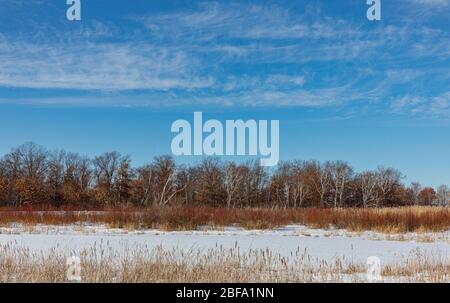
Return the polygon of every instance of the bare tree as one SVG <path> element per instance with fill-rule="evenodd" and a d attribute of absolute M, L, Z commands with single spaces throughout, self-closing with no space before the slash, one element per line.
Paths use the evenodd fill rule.
<path fill-rule="evenodd" d="M 243 185 L 244 186 L 243 191 L 244 193 L 242 201 L 246 206 L 251 207 L 258 205 L 262 205 L 265 200 L 267 204 L 266 198 L 268 198 L 266 194 L 268 182 L 268 173 L 265 167 L 261 166 L 259 161 L 250 161 L 245 164 L 246 169 L 245 169 Z"/>
<path fill-rule="evenodd" d="M 402 177 L 401 173 L 397 169 L 389 168 L 379 167 L 377 173 L 378 178 L 377 185 L 380 194 L 377 200 L 377 206 L 381 206 L 387 203 L 391 203 L 393 200 L 396 187 L 400 185 L 400 181 Z"/>
<path fill-rule="evenodd" d="M 198 197 L 203 204 L 207 204 L 211 203 L 213 207 L 220 205 L 223 199 L 224 190 L 223 189 L 223 176 L 222 171 L 221 164 L 218 158 L 214 157 L 210 157 L 203 160 L 197 167 L 198 171 L 196 172 L 198 175 L 196 190 Z"/>
<path fill-rule="evenodd" d="M 337 161 L 329 164 L 329 172 L 331 180 L 331 184 L 333 188 L 333 203 L 334 207 L 342 207 L 344 204 L 344 194 L 347 186 L 350 180 L 353 176 L 353 169 L 346 163 L 341 161 Z"/>
<path fill-rule="evenodd" d="M 124 157 L 121 162 L 118 169 L 117 177 L 115 180 L 114 188 L 117 195 L 117 202 L 124 204 L 128 202 L 130 199 L 132 188 L 132 180 L 134 172 L 131 168 L 130 161 L 129 157 Z"/>
<path fill-rule="evenodd" d="M 357 182 L 355 183 L 358 185 L 361 196 L 361 202 L 364 208 L 368 207 L 371 204 L 377 201 L 377 183 L 379 179 L 376 172 L 367 171 L 362 173 L 358 174 L 356 178 Z"/>
<path fill-rule="evenodd" d="M 112 203 L 114 199 L 114 181 L 117 175 L 118 169 L 120 164 L 124 159 L 119 152 L 108 152 L 94 158 L 93 163 L 94 167 L 94 171 L 97 181 L 96 187 L 97 191 L 97 195 L 98 199 L 102 200 L 101 202 L 108 204 Z"/>
<path fill-rule="evenodd" d="M 419 196 L 422 189 L 422 187 L 419 182 L 412 182 L 409 187 L 408 190 L 409 193 L 411 197 L 411 204 L 414 205 L 418 205 L 419 203 Z"/>
<path fill-rule="evenodd" d="M 292 185 L 293 191 L 292 189 L 293 201 L 293 207 L 302 207 L 306 198 L 310 191 L 310 189 L 307 183 L 306 165 L 305 162 L 296 161 L 291 165 L 293 165 L 292 170 L 292 175 L 291 179 Z"/>
<path fill-rule="evenodd" d="M 116 152 L 108 152 L 94 158 L 93 162 L 95 169 L 95 174 L 97 178 L 97 183 L 103 183 L 107 184 L 109 188 L 111 188 L 118 169 L 119 165 L 122 161 L 122 157 L 120 153 Z"/>
<path fill-rule="evenodd" d="M 39 146 L 31 142 L 29 142 L 22 145 L 18 148 L 18 152 L 20 156 L 21 166 L 23 175 L 28 178 L 36 179 L 40 180 L 44 180 L 47 169 L 47 164 L 46 162 L 48 153 L 43 147 Z"/>
<path fill-rule="evenodd" d="M 332 178 L 331 175 L 331 166 L 330 162 L 326 162 L 325 164 L 321 164 L 316 162 L 311 162 L 313 163 L 308 164 L 308 169 L 313 171 L 309 175 L 314 186 L 315 190 L 319 196 L 319 203 L 320 207 L 324 207 L 327 202 L 325 198 L 330 188 Z"/>
<path fill-rule="evenodd" d="M 15 187 L 17 194 L 19 204 L 30 204 L 34 203 L 45 202 L 46 196 L 44 183 L 48 168 L 47 161 L 48 153 L 44 148 L 31 142 L 28 142 L 18 147 L 15 154 L 19 155 L 20 161 L 20 178 L 15 183 Z"/>
<path fill-rule="evenodd" d="M 291 175 L 291 166 L 290 162 L 283 162 L 278 165 L 278 167 L 274 173 L 271 178 L 271 186 L 272 196 L 276 199 L 276 203 L 277 207 L 282 206 L 286 208 L 289 207 L 291 190 L 291 185 L 290 181 Z"/>
<path fill-rule="evenodd" d="M 48 164 L 48 171 L 46 183 L 48 188 L 49 198 L 52 202 L 56 204 L 60 204 L 62 197 L 62 190 L 64 181 L 65 169 L 65 165 L 66 153 L 62 150 L 57 150 L 50 153 L 48 159 L 47 166 Z"/>
<path fill-rule="evenodd" d="M 225 165 L 223 170 L 224 172 L 224 178 L 223 180 L 226 193 L 226 204 L 228 208 L 235 207 L 236 201 L 235 195 L 238 191 L 239 188 L 242 183 L 244 176 L 241 167 L 237 166 L 234 162 L 230 162 Z"/>
<path fill-rule="evenodd" d="M 21 155 L 20 150 L 17 148 L 5 155 L 5 156 L 2 162 L 5 177 L 7 180 L 7 199 L 9 203 L 15 205 L 19 202 L 18 199 L 16 184 L 18 179 L 22 176 L 22 170 Z"/>
<path fill-rule="evenodd" d="M 442 185 L 438 187 L 436 195 L 437 196 L 436 203 L 437 204 L 441 206 L 445 206 L 445 207 L 449 206 L 450 202 L 450 190 L 448 186 L 446 185 Z"/>
<path fill-rule="evenodd" d="M 188 205 L 192 205 L 194 201 L 194 186 L 196 178 L 195 170 L 194 168 L 182 165 L 178 168 L 177 181 L 180 187 L 180 188 L 184 188 L 183 190 L 184 194 L 182 199 L 182 203 Z"/>
<path fill-rule="evenodd" d="M 157 185 L 157 191 L 154 197 L 154 204 L 161 206 L 167 205 L 175 196 L 177 194 L 185 189 L 184 185 L 177 184 L 177 172 L 176 165 L 172 157 L 168 156 L 163 156 L 161 157 L 156 157 L 153 165 L 153 169 L 155 176 L 155 181 Z"/>
<path fill-rule="evenodd" d="M 141 197 L 139 203 L 144 206 L 149 206 L 152 201 L 153 197 L 154 175 L 153 167 L 151 165 L 147 165 L 137 169 L 138 181 L 136 187 L 138 187 L 139 193 L 137 194 Z"/>

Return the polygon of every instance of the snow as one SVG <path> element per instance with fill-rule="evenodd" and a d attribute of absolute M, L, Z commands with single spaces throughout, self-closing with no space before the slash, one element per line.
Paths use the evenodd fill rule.
<path fill-rule="evenodd" d="M 103 225 L 79 225 L 57 226 L 40 225 L 30 228 L 17 224 L 12 226 L 0 228 L 0 245 L 10 245 L 38 251 L 49 251 L 53 249 L 59 249 L 65 252 L 75 252 L 101 245 L 106 245 L 118 251 L 132 247 L 143 247 L 148 250 L 161 245 L 164 249 L 203 250 L 210 249 L 220 246 L 226 249 L 230 249 L 239 246 L 241 252 L 260 249 L 269 249 L 273 253 L 289 257 L 297 251 L 305 251 L 313 258 L 330 261 L 339 256 L 350 261 L 364 263 L 369 256 L 378 256 L 384 264 L 393 263 L 419 249 L 422 254 L 442 257 L 447 260 L 450 252 L 449 232 L 436 234 L 426 234 L 427 240 L 433 237 L 434 241 L 418 241 L 422 236 L 413 233 L 402 235 L 387 235 L 371 232 L 357 233 L 340 230 L 333 230 L 311 229 L 304 226 L 292 225 L 272 230 L 246 230 L 234 227 L 225 228 L 221 230 L 209 230 L 205 228 L 193 231 L 128 230 L 120 229 L 113 229 Z"/>

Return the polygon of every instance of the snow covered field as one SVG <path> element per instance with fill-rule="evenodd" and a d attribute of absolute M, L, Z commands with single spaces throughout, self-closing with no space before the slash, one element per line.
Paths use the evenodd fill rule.
<path fill-rule="evenodd" d="M 384 264 L 394 264 L 399 260 L 419 251 L 423 255 L 447 260 L 450 255 L 450 232 L 421 234 L 387 235 L 371 232 L 357 233 L 340 230 L 328 230 L 312 229 L 302 226 L 294 225 L 272 230 L 246 230 L 232 227 L 219 230 L 176 231 L 172 232 L 154 230 L 134 231 L 108 228 L 102 225 L 36 226 L 31 228 L 19 225 L 0 228 L 0 246 L 7 246 L 25 248 L 35 251 L 49 251 L 53 249 L 59 250 L 64 253 L 71 254 L 94 247 L 104 246 L 111 247 L 117 251 L 138 247 L 150 250 L 158 246 L 168 249 L 176 248 L 183 250 L 206 250 L 221 246 L 226 249 L 238 247 L 243 254 L 249 250 L 268 249 L 273 253 L 288 257 L 298 251 L 305 251 L 312 257 L 322 260 L 331 261 L 337 257 L 358 263 L 364 263 L 369 256 L 378 256 Z"/>

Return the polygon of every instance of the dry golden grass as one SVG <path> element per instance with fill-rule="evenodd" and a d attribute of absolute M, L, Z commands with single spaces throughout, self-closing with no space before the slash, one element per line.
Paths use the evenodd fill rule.
<path fill-rule="evenodd" d="M 346 229 L 352 231 L 365 231 L 369 230 L 386 233 L 425 232 L 434 232 L 450 230 L 450 208 L 438 207 L 416 207 L 360 209 L 353 208 L 337 209 L 321 209 L 317 208 L 301 209 L 268 209 L 262 208 L 240 209 L 213 208 L 207 207 L 167 207 L 165 208 L 157 208 L 137 209 L 131 208 L 109 209 L 97 211 L 82 211 L 70 210 L 62 211 L 52 210 L 42 211 L 28 210 L 0 209 L 0 225 L 5 226 L 14 223 L 19 223 L 27 225 L 45 224 L 50 225 L 58 225 L 78 223 L 82 222 L 107 224 L 111 227 L 130 229 L 147 229 L 152 228 L 166 230 L 192 230 L 204 226 L 219 228 L 232 225 L 237 225 L 249 229 L 265 229 L 283 226 L 290 224 L 301 224 L 316 228 L 329 228 Z"/>
<path fill-rule="evenodd" d="M 297 251 L 288 258 L 273 254 L 267 250 L 252 251 L 241 254 L 238 247 L 231 249 L 216 248 L 205 251 L 197 251 L 165 250 L 159 247 L 150 251 L 144 248 L 133 248 L 121 253 L 111 248 L 104 248 L 85 250 L 79 255 L 82 261 L 81 277 L 83 282 L 105 282 L 109 283 L 120 282 L 130 283 L 141 282 L 292 282 L 367 282 L 365 273 L 366 269 L 364 264 L 356 264 L 342 258 L 337 258 L 332 262 L 312 258 L 306 251 Z M 67 282 L 66 273 L 66 259 L 71 253 L 64 254 L 54 249 L 47 253 L 33 252 L 13 246 L 8 245 L 0 247 L 0 282 Z M 382 273 L 384 282 L 450 282 L 449 265 L 441 258 L 429 259 L 418 252 L 394 266 L 384 266 Z"/>

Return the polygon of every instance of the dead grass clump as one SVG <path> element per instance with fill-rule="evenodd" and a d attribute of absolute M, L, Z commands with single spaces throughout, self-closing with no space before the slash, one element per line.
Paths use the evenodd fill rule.
<path fill-rule="evenodd" d="M 194 250 L 166 249 L 159 247 L 150 250 L 145 247 L 134 247 L 118 251 L 101 243 L 78 253 L 81 261 L 81 281 L 90 283 L 103 282 L 109 283 L 120 282 L 128 283 L 151 282 L 215 282 L 222 283 L 233 282 L 237 283 L 262 282 L 372 282 L 367 280 L 366 265 L 347 260 L 343 257 L 336 257 L 331 262 L 311 257 L 306 251 L 298 250 L 289 257 L 274 254 L 269 250 L 252 250 L 243 252 L 237 247 L 226 249 L 220 246 L 206 250 Z M 47 252 L 30 250 L 12 245 L 0 246 L 0 282 L 67 282 L 67 271 L 66 258 L 78 254 L 74 251 L 63 252 L 54 248 Z M 385 265 L 382 270 L 382 282 L 446 282 L 450 280 L 448 262 L 441 258 L 430 258 L 417 252 L 395 265 Z"/>

